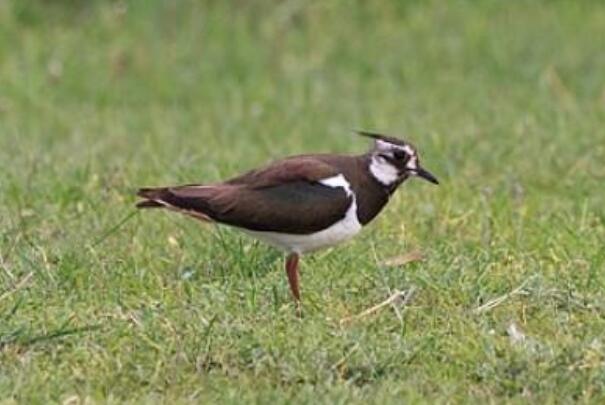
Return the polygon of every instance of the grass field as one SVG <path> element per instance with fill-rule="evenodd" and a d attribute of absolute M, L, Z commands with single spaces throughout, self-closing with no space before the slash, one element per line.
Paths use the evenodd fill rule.
<path fill-rule="evenodd" d="M 605 402 L 605 4 L 585 1 L 414 1 L 402 2 L 296 1 L 129 1 L 125 2 L 0 0 L 0 403 L 182 402 L 340 403 Z M 369 142 L 351 134 L 355 127 L 403 135 L 418 146 L 425 165 L 442 180 L 439 188 L 417 180 L 406 183 L 380 217 L 351 243 L 304 258 L 302 275 L 305 318 L 296 319 L 279 253 L 231 230 L 202 225 L 170 213 L 134 211 L 134 190 L 140 186 L 219 180 L 282 156 L 307 152 L 361 153 Z M 399 315 L 392 308 L 344 327 L 338 322 L 387 298 L 394 291 L 415 287 L 416 295 Z M 402 266 L 384 266 L 384 260 L 421 250 L 426 260 Z M 525 338 L 510 332 L 514 324 Z"/>

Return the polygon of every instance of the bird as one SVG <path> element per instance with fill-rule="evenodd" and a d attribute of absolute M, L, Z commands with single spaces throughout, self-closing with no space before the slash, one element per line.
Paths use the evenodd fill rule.
<path fill-rule="evenodd" d="M 286 253 L 285 269 L 290 289 L 299 315 L 301 314 L 301 301 L 299 275 L 300 256 L 344 242 L 355 236 L 381 212 L 400 185 L 410 178 L 417 177 L 434 184 L 439 184 L 437 178 L 421 166 L 417 150 L 411 143 L 397 137 L 369 131 L 356 131 L 359 135 L 373 139 L 372 146 L 367 152 L 359 155 L 324 154 L 307 154 L 287 157 L 225 181 L 209 184 L 192 184 L 164 187 L 140 188 L 136 194 L 141 198 L 136 205 L 140 209 L 162 208 L 177 212 L 205 222 L 211 222 L 235 228 Z"/>

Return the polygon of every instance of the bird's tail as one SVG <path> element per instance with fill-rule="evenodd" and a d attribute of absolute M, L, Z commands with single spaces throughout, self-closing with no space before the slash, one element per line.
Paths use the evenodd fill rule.
<path fill-rule="evenodd" d="M 136 208 L 157 208 L 166 207 L 168 204 L 165 202 L 167 190 L 166 188 L 142 188 L 137 191 L 137 196 L 143 198 L 143 200 L 136 203 Z"/>
<path fill-rule="evenodd" d="M 164 187 L 159 187 L 157 188 L 142 188 L 137 191 L 137 196 L 142 198 L 144 200 L 137 202 L 136 207 L 141 209 L 152 208 L 164 208 L 194 217 L 201 220 L 207 221 L 211 221 L 211 218 L 199 209 L 191 206 L 189 199 L 177 196 L 172 192 L 170 188 Z"/>

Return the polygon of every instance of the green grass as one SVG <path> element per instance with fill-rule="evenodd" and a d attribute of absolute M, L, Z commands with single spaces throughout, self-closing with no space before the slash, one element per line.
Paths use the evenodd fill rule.
<path fill-rule="evenodd" d="M 601 402 L 605 400 L 605 39 L 605 7 L 598 2 L 534 1 L 282 2 L 112 2 L 0 0 L 0 402 L 44 403 L 48 401 L 149 402 L 377 403 L 426 402 Z M 228 229 L 215 229 L 173 214 L 154 212 L 133 215 L 134 190 L 139 186 L 219 180 L 281 156 L 306 152 L 361 152 L 368 142 L 351 134 L 353 128 L 382 130 L 404 135 L 419 147 L 425 166 L 441 178 L 440 188 L 418 181 L 407 182 L 380 217 L 352 243 L 304 258 L 302 278 L 305 318 L 298 321 L 290 298 L 280 254 Z M 337 322 L 386 298 L 394 290 L 414 287 L 418 293 L 399 319 L 391 309 L 344 328 Z M 388 269 L 381 261 L 415 250 L 424 252 L 426 261 Z M 474 309 L 521 286 L 523 290 L 490 310 L 477 314 Z M 528 338 L 524 343 L 513 343 L 505 330 L 514 321 Z"/>

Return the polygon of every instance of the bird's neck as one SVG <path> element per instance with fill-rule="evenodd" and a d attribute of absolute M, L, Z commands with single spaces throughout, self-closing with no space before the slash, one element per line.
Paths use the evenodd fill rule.
<path fill-rule="evenodd" d="M 390 197 L 390 193 L 389 189 L 375 179 L 369 171 L 369 156 L 366 155 L 356 156 L 356 164 L 351 167 L 351 173 L 356 173 L 350 177 L 352 188 L 356 195 L 357 211 L 357 217 L 361 224 L 365 225 L 374 219 L 387 203 Z"/>

